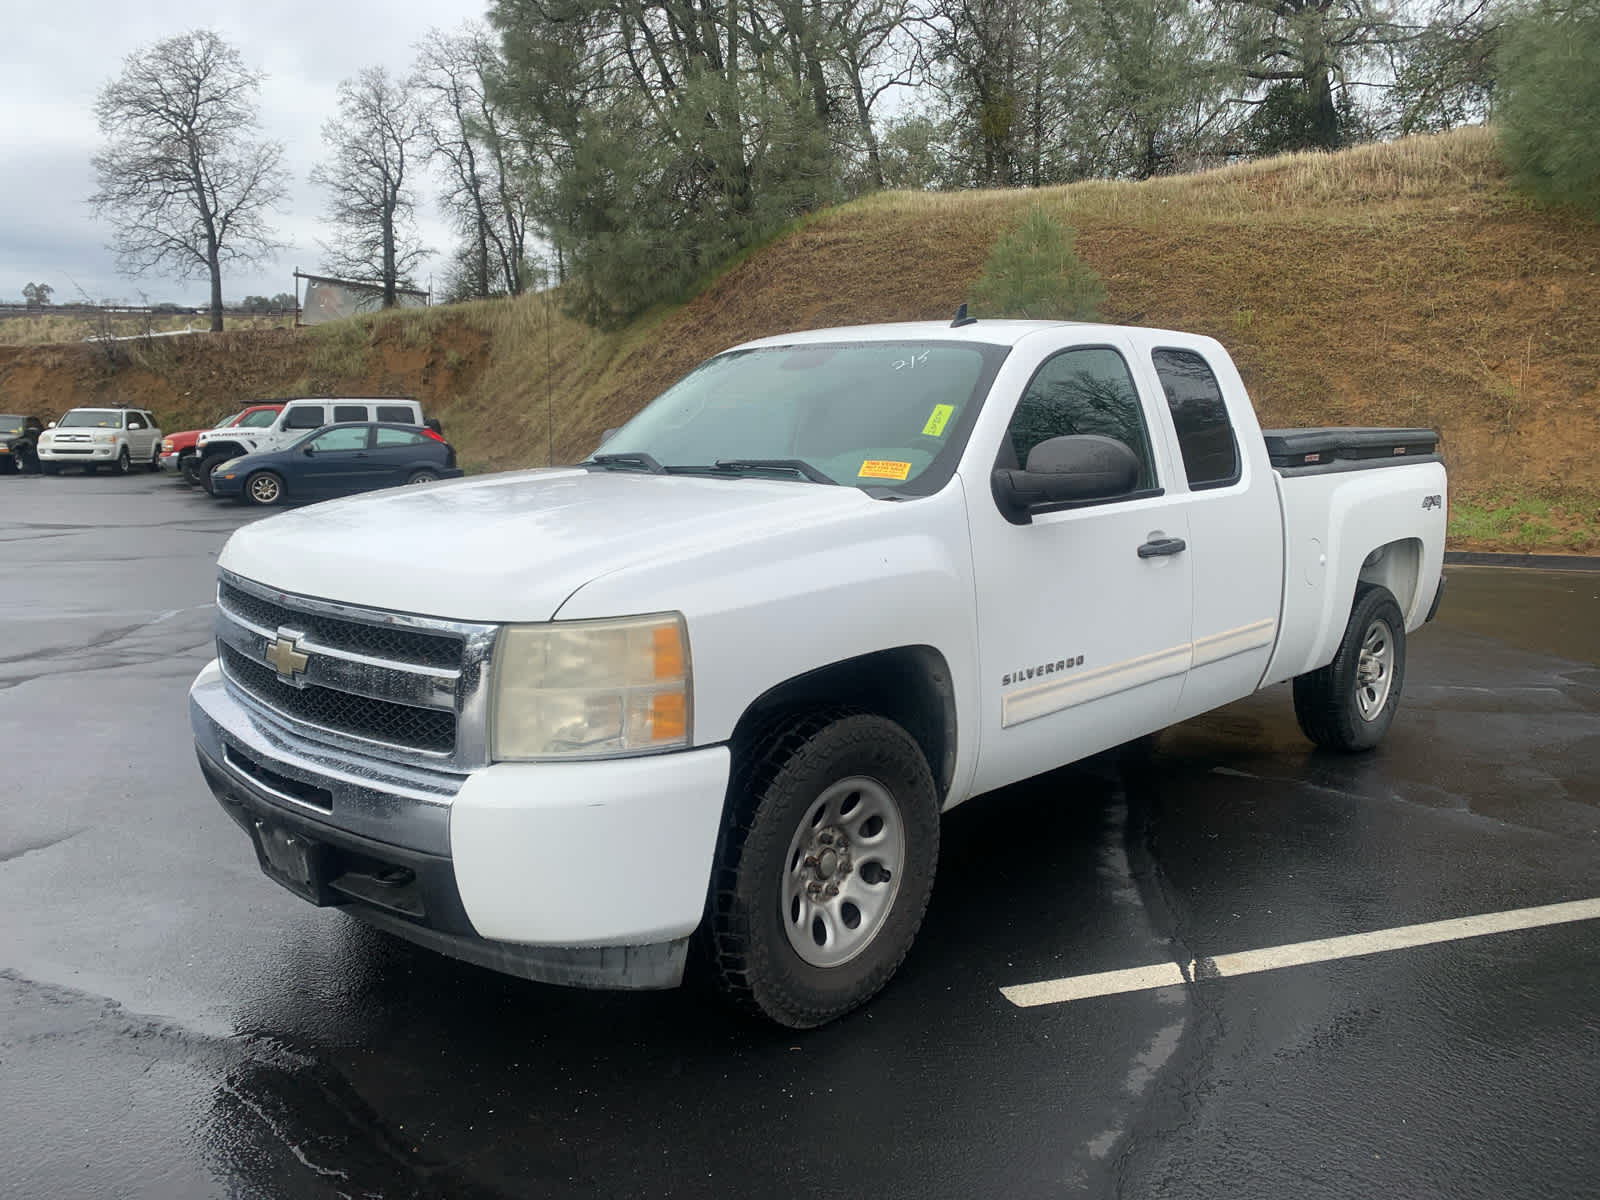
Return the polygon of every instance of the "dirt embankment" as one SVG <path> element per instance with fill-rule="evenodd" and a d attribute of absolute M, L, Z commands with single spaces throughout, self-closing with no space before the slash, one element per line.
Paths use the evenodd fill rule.
<path fill-rule="evenodd" d="M 75 404 L 120 402 L 154 408 L 167 429 L 203 426 L 234 406 L 266 396 L 328 393 L 413 395 L 442 420 L 469 468 L 496 469 L 573 460 L 696 362 L 729 344 L 786 330 L 862 322 L 949 317 L 981 270 L 994 238 L 1030 204 L 1043 203 L 1076 229 L 1079 252 L 1107 281 L 1106 320 L 1206 332 L 1231 348 L 1266 425 L 1364 424 L 1439 428 L 1451 475 L 1457 540 L 1482 548 L 1600 551 L 1600 474 L 1592 454 L 1600 429 L 1600 228 L 1567 215 L 1536 211 L 1507 187 L 1487 132 L 1468 131 L 1327 155 L 1297 156 L 1140 184 L 1091 183 L 1034 192 L 881 195 L 817 215 L 714 280 L 687 304 L 649 314 L 621 332 L 594 332 L 565 319 L 543 296 L 366 316 L 318 328 L 200 335 L 118 344 L 116 357 L 95 345 L 0 347 L 0 408 L 53 416 Z"/>

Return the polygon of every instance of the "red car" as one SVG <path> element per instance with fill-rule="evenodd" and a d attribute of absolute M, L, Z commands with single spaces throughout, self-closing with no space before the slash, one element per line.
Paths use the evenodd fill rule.
<path fill-rule="evenodd" d="M 184 483 L 194 485 L 199 483 L 198 469 L 199 461 L 194 449 L 201 430 L 189 430 L 168 435 L 163 440 L 158 460 L 161 470 L 176 473 Z M 264 403 L 247 407 L 231 417 L 218 423 L 214 428 L 243 427 L 264 427 L 272 424 L 283 407 L 282 403 Z"/>

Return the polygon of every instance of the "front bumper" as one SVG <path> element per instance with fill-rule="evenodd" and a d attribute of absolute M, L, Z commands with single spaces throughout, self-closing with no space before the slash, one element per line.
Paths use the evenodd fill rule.
<path fill-rule="evenodd" d="M 212 472 L 210 479 L 210 490 L 212 495 L 219 498 L 236 499 L 243 495 L 244 473 L 230 471 L 227 476 L 221 469 Z"/>
<path fill-rule="evenodd" d="M 36 454 L 40 461 L 61 464 L 109 462 L 115 460 L 119 447 L 114 443 L 104 444 L 80 443 L 58 448 L 53 445 L 40 445 Z"/>
<path fill-rule="evenodd" d="M 251 836 L 263 871 L 313 903 L 341 905 L 362 919 L 429 948 L 505 972 L 543 981 L 594 987 L 670 987 L 680 981 L 689 940 L 703 913 L 728 778 L 729 754 L 725 746 L 643 758 L 564 764 L 501 763 L 463 775 L 400 766 L 316 744 L 234 696 L 213 662 L 191 688 L 190 711 L 202 773 L 222 806 Z M 308 871 L 282 871 L 285 835 L 316 860 Z"/>

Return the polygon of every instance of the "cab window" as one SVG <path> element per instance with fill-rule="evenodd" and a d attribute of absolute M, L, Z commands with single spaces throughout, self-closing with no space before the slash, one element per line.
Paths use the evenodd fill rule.
<path fill-rule="evenodd" d="M 1237 444 L 1219 383 L 1205 359 L 1197 352 L 1175 349 L 1156 349 L 1151 358 L 1161 382 L 1177 432 L 1189 486 L 1194 490 L 1225 487 L 1238 481 L 1241 473 Z"/>
<path fill-rule="evenodd" d="M 238 424 L 242 428 L 262 428 L 271 425 L 277 419 L 278 411 L 267 409 L 247 414 Z"/>
<path fill-rule="evenodd" d="M 1105 346 L 1064 351 L 1047 360 L 1034 375 L 1015 410 L 1002 451 L 1000 466 L 1026 469 L 1028 456 L 1037 444 L 1055 437 L 1090 434 L 1112 437 L 1128 446 L 1140 463 L 1136 493 L 1156 488 L 1156 478 L 1145 420 L 1137 389 L 1121 353 Z"/>
<path fill-rule="evenodd" d="M 334 411 L 333 422 L 338 423 L 354 421 L 363 421 L 368 419 L 367 405 L 334 405 Z"/>
<path fill-rule="evenodd" d="M 141 430 L 147 428 L 146 424 L 142 417 L 136 413 L 130 413 L 126 415 L 126 428 L 132 430 Z"/>
<path fill-rule="evenodd" d="M 308 430 L 317 428 L 326 423 L 324 406 L 319 405 L 292 408 L 286 411 L 284 428 Z"/>
<path fill-rule="evenodd" d="M 330 430 L 312 439 L 308 445 L 314 446 L 318 453 L 366 449 L 368 440 L 368 426 L 348 426 Z"/>

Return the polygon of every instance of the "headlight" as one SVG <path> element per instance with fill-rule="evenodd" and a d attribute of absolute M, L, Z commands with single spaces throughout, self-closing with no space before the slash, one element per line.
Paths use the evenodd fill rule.
<path fill-rule="evenodd" d="M 108 431 L 95 431 L 92 436 L 95 443 L 110 443 L 116 441 L 116 433 Z"/>
<path fill-rule="evenodd" d="M 680 613 L 630 618 L 506 627 L 499 636 L 494 663 L 493 757 L 498 760 L 613 757 L 687 747 L 690 743 L 691 671 L 686 630 Z"/>
<path fill-rule="evenodd" d="M 173 439 L 169 437 L 162 440 L 162 448 L 163 452 L 170 453 L 173 449 Z"/>

